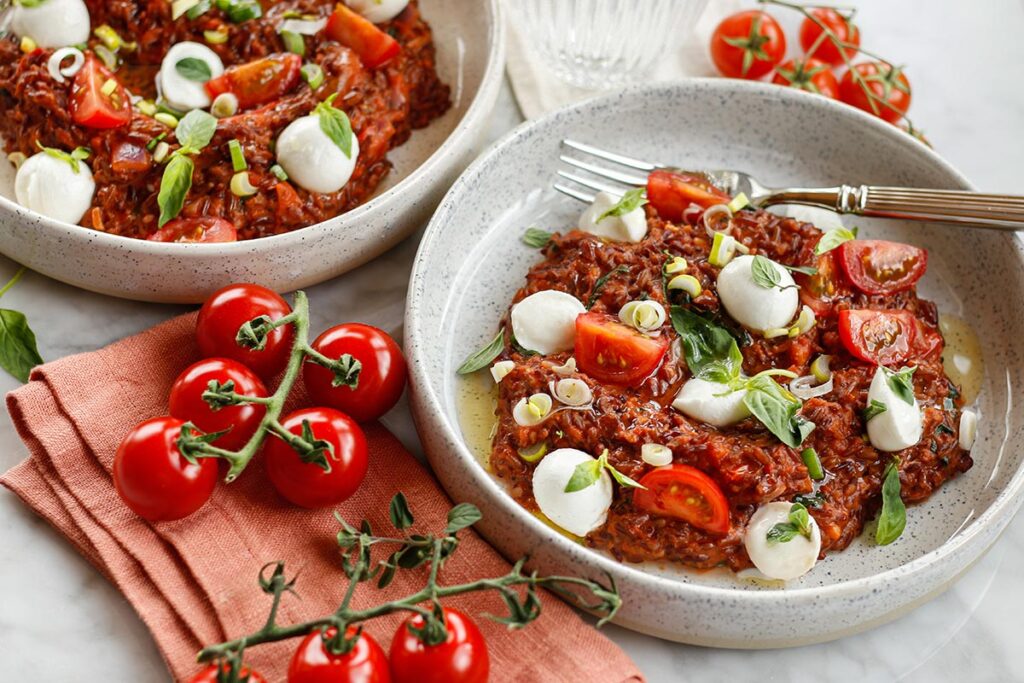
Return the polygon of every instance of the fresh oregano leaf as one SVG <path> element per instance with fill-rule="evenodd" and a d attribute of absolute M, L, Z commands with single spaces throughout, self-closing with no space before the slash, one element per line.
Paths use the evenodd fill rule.
<path fill-rule="evenodd" d="M 895 541 L 904 531 L 906 524 L 906 509 L 901 497 L 901 486 L 899 476 L 899 459 L 894 457 L 887 466 L 883 477 L 882 492 L 882 506 L 879 514 L 876 532 L 876 542 L 880 545 L 887 545 Z"/>
<path fill-rule="evenodd" d="M 414 519 L 408 505 L 407 499 L 402 492 L 397 492 L 391 500 L 389 507 L 389 513 L 391 521 L 394 527 L 399 530 L 405 529 L 413 525 Z"/>
<path fill-rule="evenodd" d="M 29 326 L 25 315 L 21 312 L 9 309 L 0 309 L 0 366 L 10 374 L 23 383 L 27 382 L 32 369 L 43 362 L 37 348 L 35 335 Z"/>
<path fill-rule="evenodd" d="M 504 347 L 504 329 L 502 329 L 488 344 L 467 358 L 457 370 L 457 374 L 470 374 L 488 366 L 501 352 Z"/>
<path fill-rule="evenodd" d="M 482 514 L 476 506 L 469 503 L 460 503 L 451 509 L 448 514 L 448 523 L 446 529 L 446 534 L 452 534 L 458 531 L 473 525 L 482 518 Z"/>

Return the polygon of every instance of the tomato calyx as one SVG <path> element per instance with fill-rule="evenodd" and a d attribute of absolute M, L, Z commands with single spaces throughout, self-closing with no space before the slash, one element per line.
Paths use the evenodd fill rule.
<path fill-rule="evenodd" d="M 761 34 L 761 27 L 762 17 L 759 12 L 752 20 L 749 31 L 745 38 L 723 37 L 724 42 L 743 51 L 742 74 L 745 78 L 755 61 L 772 61 L 771 57 L 765 52 L 764 45 L 771 42 L 771 36 Z"/>
<path fill-rule="evenodd" d="M 828 78 L 831 74 L 830 68 L 826 63 L 810 58 L 805 59 L 797 58 L 776 67 L 776 74 L 787 82 L 787 86 L 817 94 L 835 97 L 836 82 L 834 76 L 831 77 L 831 84 L 832 92 L 825 93 L 816 81 L 822 77 Z"/>

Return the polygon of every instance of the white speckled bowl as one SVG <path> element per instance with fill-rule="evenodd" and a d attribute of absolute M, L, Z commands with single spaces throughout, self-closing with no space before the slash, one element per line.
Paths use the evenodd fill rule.
<path fill-rule="evenodd" d="M 581 104 L 516 129 L 464 173 L 445 198 L 425 234 L 414 268 L 407 306 L 406 349 L 411 362 L 414 416 L 432 466 L 453 499 L 475 503 L 485 512 L 480 531 L 509 558 L 530 553 L 533 566 L 544 572 L 598 574 L 606 571 L 616 579 L 625 601 L 618 623 L 656 636 L 703 645 L 748 648 L 790 646 L 837 638 L 890 620 L 943 591 L 993 544 L 1021 503 L 1024 478 L 1021 450 L 1024 413 L 1012 410 L 1011 388 L 1024 384 L 1019 342 L 1024 336 L 1024 249 L 1008 234 L 915 224 L 854 219 L 864 234 L 921 244 L 930 250 L 929 270 L 919 289 L 944 311 L 964 318 L 983 338 L 985 371 L 978 407 L 982 418 L 972 470 L 950 482 L 924 504 L 909 507 L 907 532 L 894 544 L 879 548 L 866 535 L 784 588 L 756 586 L 722 569 L 703 573 L 672 567 L 625 564 L 568 540 L 520 507 L 478 462 L 466 444 L 456 410 L 462 380 L 454 372 L 464 358 L 491 338 L 501 315 L 538 253 L 519 242 L 527 225 L 561 228 L 573 223 L 582 206 L 549 190 L 562 137 L 608 145 L 634 155 L 688 166 L 747 170 L 769 185 L 833 185 L 841 182 L 967 188 L 969 182 L 938 155 L 892 126 L 832 100 L 776 86 L 729 80 L 693 80 L 671 85 L 634 89 Z"/>
<path fill-rule="evenodd" d="M 223 285 L 241 281 L 257 282 L 277 291 L 289 291 L 333 278 L 383 253 L 422 225 L 450 183 L 479 152 L 479 145 L 503 78 L 505 33 L 498 0 L 479 1 L 478 11 L 466 12 L 465 0 L 420 0 L 421 7 L 434 32 L 439 74 L 452 88 L 453 108 L 425 129 L 414 132 L 410 140 L 387 155 L 394 167 L 372 200 L 334 219 L 283 235 L 229 244 L 174 244 L 150 242 L 110 235 L 49 219 L 19 206 L 13 199 L 14 168 L 9 164 L 0 162 L 0 253 L 50 277 L 99 293 L 146 301 L 173 302 L 198 302 Z"/>

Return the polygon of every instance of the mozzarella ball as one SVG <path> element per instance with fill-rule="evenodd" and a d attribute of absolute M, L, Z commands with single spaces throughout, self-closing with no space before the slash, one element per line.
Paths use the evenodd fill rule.
<path fill-rule="evenodd" d="M 12 10 L 11 29 L 16 35 L 29 37 L 41 48 L 58 48 L 81 44 L 87 42 L 90 36 L 90 15 L 83 0 L 47 0 L 33 8 L 15 4 Z"/>
<path fill-rule="evenodd" d="M 402 12 L 408 4 L 408 0 L 345 0 L 346 5 L 373 23 L 382 23 L 390 20 Z"/>
<path fill-rule="evenodd" d="M 210 107 L 211 99 L 205 88 L 205 83 L 187 78 L 178 71 L 177 64 L 184 59 L 189 58 L 199 59 L 209 66 L 212 79 L 224 73 L 223 63 L 217 54 L 208 47 L 199 43 L 187 41 L 175 44 L 169 49 L 162 62 L 160 71 L 157 76 L 158 89 L 161 96 L 171 108 L 181 111 Z"/>
<path fill-rule="evenodd" d="M 578 222 L 578 229 L 610 240 L 625 242 L 638 242 L 646 236 L 648 228 L 645 211 L 642 207 L 633 210 L 621 216 L 607 216 L 599 220 L 600 216 L 617 204 L 621 197 L 607 192 L 599 192 L 596 196 L 594 201 L 581 215 Z"/>
<path fill-rule="evenodd" d="M 798 289 L 790 273 L 779 264 L 769 261 L 779 275 L 779 285 L 768 288 L 763 287 L 753 279 L 752 270 L 754 256 L 744 255 L 735 258 L 722 268 L 717 278 L 717 288 L 719 299 L 731 317 L 741 324 L 756 331 L 787 327 L 793 320 L 799 305 Z"/>
<path fill-rule="evenodd" d="M 672 403 L 673 408 L 690 417 L 716 427 L 730 426 L 752 415 L 744 403 L 747 389 L 731 390 L 728 385 L 691 377 L 683 386 Z"/>
<path fill-rule="evenodd" d="M 71 224 L 77 224 L 91 207 L 95 186 L 91 170 L 85 162 L 79 161 L 77 174 L 68 162 L 40 152 L 27 159 L 18 169 L 15 180 L 15 195 L 19 204 L 40 214 Z"/>
<path fill-rule="evenodd" d="M 579 315 L 586 312 L 584 305 L 572 295 L 554 290 L 543 290 L 527 297 L 515 304 L 511 311 L 511 323 L 516 341 L 524 348 L 546 355 L 573 348 L 575 341 L 575 321 Z"/>
<path fill-rule="evenodd" d="M 569 493 L 565 489 L 577 466 L 586 462 L 591 462 L 596 459 L 579 449 L 563 448 L 547 454 L 534 470 L 532 482 L 534 497 L 542 513 L 558 526 L 578 536 L 584 536 L 605 523 L 612 500 L 613 487 L 609 474 L 603 468 L 597 481 L 585 488 Z"/>
<path fill-rule="evenodd" d="M 868 391 L 867 399 L 869 406 L 873 400 L 885 406 L 886 410 L 872 417 L 867 422 L 867 432 L 871 443 L 876 449 L 887 452 L 898 451 L 917 444 L 922 436 L 922 412 L 915 396 L 913 404 L 908 404 L 890 388 L 886 370 L 878 366 Z"/>
<path fill-rule="evenodd" d="M 817 561 L 821 546 L 820 530 L 813 517 L 809 515 L 810 539 L 799 533 L 786 542 L 769 542 L 767 534 L 777 524 L 789 523 L 789 515 L 792 504 L 787 502 L 772 502 L 760 507 L 751 518 L 747 527 L 744 542 L 749 557 L 759 571 L 769 578 L 781 580 L 790 580 L 798 578 L 813 568 Z"/>
<path fill-rule="evenodd" d="M 832 229 L 845 227 L 838 213 L 824 208 L 793 204 L 781 204 L 768 207 L 768 211 L 777 215 L 796 219 L 796 220 L 812 224 L 820 230 L 827 231 Z"/>
<path fill-rule="evenodd" d="M 321 129 L 319 115 L 312 114 L 297 119 L 287 126 L 277 139 L 276 148 L 276 158 L 291 180 L 308 191 L 323 194 L 334 193 L 343 188 L 352 176 L 359 153 L 358 137 L 353 134 L 351 138 L 351 156 L 347 156 Z"/>

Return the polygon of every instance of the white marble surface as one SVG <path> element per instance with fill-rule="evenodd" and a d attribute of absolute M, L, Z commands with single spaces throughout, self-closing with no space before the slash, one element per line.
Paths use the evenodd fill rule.
<path fill-rule="evenodd" d="M 995 548 L 949 592 L 900 620 L 863 635 L 823 645 L 784 651 L 749 652 L 716 650 L 672 644 L 609 626 L 608 634 L 632 655 L 651 681 L 708 680 L 758 681 L 904 681 L 945 683 L 1024 681 L 1024 660 L 1017 649 L 1024 634 L 1024 588 L 1018 574 L 1024 563 L 1024 517 L 1017 517 Z M 1017 82 L 1024 59 L 1024 45 L 1014 33 L 1024 30 L 1024 5 L 1014 0 L 903 2 L 860 0 L 860 21 L 866 42 L 907 65 L 915 90 L 913 116 L 939 150 L 984 190 L 1021 192 L 1020 158 L 1024 158 L 1024 91 Z M 150 636 L 127 602 L 63 540 L 4 489 L 0 493 L 0 681 L 129 681 L 144 683 L 168 680 Z M 81 292 L 31 273 L 5 297 L 2 305 L 27 311 L 46 359 L 91 350 L 149 326 L 184 309 L 119 301 Z M 365 320 L 399 335 L 408 269 L 416 247 L 412 239 L 374 263 L 310 291 L 318 327 L 345 319 Z M 14 465 L 27 454 L 7 418 L 0 420 L 0 471 Z M 521 119 L 506 86 L 498 105 L 491 133 L 495 139 Z M 417 439 L 403 405 L 385 420 L 415 451 Z M 0 258 L 0 281 L 14 272 L 16 265 Z M 0 392 L 15 388 L 15 381 L 0 375 Z"/>

